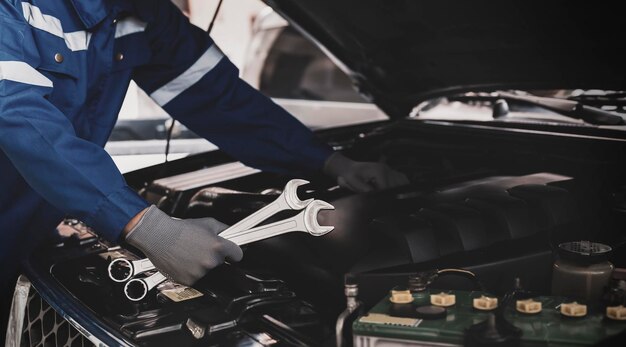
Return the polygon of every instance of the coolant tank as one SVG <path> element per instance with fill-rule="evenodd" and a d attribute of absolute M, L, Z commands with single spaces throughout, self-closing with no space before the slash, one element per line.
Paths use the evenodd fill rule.
<path fill-rule="evenodd" d="M 600 300 L 604 287 L 608 285 L 610 279 L 614 268 L 613 264 L 607 260 L 607 256 L 610 252 L 612 248 L 607 245 L 586 241 L 571 242 L 563 243 L 558 246 L 558 259 L 553 263 L 552 284 L 552 295 L 573 298 L 582 302 Z"/>

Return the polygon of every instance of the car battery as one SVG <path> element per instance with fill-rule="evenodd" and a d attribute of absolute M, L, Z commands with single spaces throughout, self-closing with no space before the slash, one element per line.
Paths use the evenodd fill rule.
<path fill-rule="evenodd" d="M 607 338 L 625 332 L 626 322 L 606 318 L 604 308 L 598 307 L 591 308 L 584 316 L 576 318 L 565 316 L 561 313 L 561 305 L 569 301 L 564 298 L 543 296 L 533 298 L 534 308 L 541 308 L 540 312 L 530 313 L 519 312 L 514 299 L 502 309 L 487 310 L 488 306 L 475 307 L 474 300 L 483 297 L 484 292 L 448 291 L 436 300 L 443 298 L 448 302 L 438 301 L 439 306 L 432 305 L 430 292 L 412 293 L 413 299 L 411 303 L 398 304 L 390 301 L 390 296 L 386 297 L 371 309 L 368 314 L 357 319 L 353 324 L 354 345 L 358 347 L 395 346 L 456 346 L 473 345 L 468 339 L 468 334 L 501 313 L 514 338 L 492 345 L 521 346 L 584 346 L 593 345 Z M 498 335 L 493 330 L 486 334 Z M 418 311 L 418 307 L 422 309 L 422 315 Z M 485 345 L 485 342 L 474 345 Z M 525 300 L 522 304 L 530 302 Z"/>

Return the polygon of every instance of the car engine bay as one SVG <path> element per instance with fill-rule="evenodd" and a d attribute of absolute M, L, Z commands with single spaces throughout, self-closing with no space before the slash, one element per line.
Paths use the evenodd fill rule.
<path fill-rule="evenodd" d="M 335 226 L 334 230 L 321 238 L 299 233 L 290 233 L 244 246 L 244 261 L 219 267 L 189 289 L 166 280 L 144 300 L 132 303 L 123 297 L 121 284 L 110 281 L 106 274 L 107 263 L 116 258 L 140 259 L 142 254 L 128 245 L 121 247 L 96 238 L 86 226 L 74 222 L 76 233 L 42 252 L 32 263 L 29 277 L 41 293 L 33 274 L 48 268 L 51 276 L 74 300 L 73 308 L 87 306 L 89 314 L 119 340 L 138 345 L 332 345 L 336 343 L 335 323 L 346 307 L 346 273 L 351 285 L 358 285 L 359 316 L 370 310 L 396 286 L 411 286 L 409 279 L 418 274 L 453 268 L 472 272 L 472 278 L 480 280 L 480 291 L 502 298 L 514 288 L 549 297 L 556 250 L 561 243 L 584 240 L 608 245 L 613 249 L 608 258 L 617 269 L 626 267 L 624 244 L 626 237 L 626 140 L 597 138 L 526 130 L 518 131 L 475 126 L 471 132 L 443 122 L 404 122 L 377 127 L 363 126 L 325 131 L 320 136 L 353 159 L 380 161 L 410 176 L 411 185 L 380 192 L 355 194 L 320 176 L 306 177 L 311 183 L 298 189 L 300 197 L 322 199 L 336 208 L 319 214 L 319 224 Z M 172 216 L 180 218 L 213 217 L 230 226 L 275 199 L 291 176 L 262 172 L 234 162 L 221 152 L 203 154 L 126 174 L 127 182 L 139 191 L 144 198 Z M 477 282 L 462 276 L 436 276 L 427 281 L 428 289 L 474 293 Z M 612 304 L 625 304 L 623 294 L 626 290 L 615 283 Z M 274 216 L 270 221 L 288 216 L 288 212 Z M 344 331 L 346 341 L 351 341 L 351 333 Z M 360 339 L 360 345 L 377 344 Z M 60 294 L 40 293 L 49 298 Z M 589 306 L 599 305 L 598 299 Z"/>

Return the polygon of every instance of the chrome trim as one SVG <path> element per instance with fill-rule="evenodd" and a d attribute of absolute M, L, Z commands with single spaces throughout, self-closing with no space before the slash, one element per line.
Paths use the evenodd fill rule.
<path fill-rule="evenodd" d="M 412 341 L 403 339 L 382 337 L 374 336 L 354 335 L 354 347 L 461 347 L 462 345 L 455 344 L 434 342 L 424 341 Z"/>
<path fill-rule="evenodd" d="M 63 315 L 63 318 L 81 334 L 96 346 L 101 347 L 106 347 L 110 345 L 103 343 L 103 342 L 93 335 L 86 329 L 72 318 L 66 315 Z"/>
<path fill-rule="evenodd" d="M 167 190 L 178 191 L 188 190 L 202 187 L 217 183 L 250 175 L 260 172 L 260 170 L 248 167 L 239 162 L 232 162 L 190 172 L 164 178 L 157 179 L 152 184 L 162 187 Z"/>
<path fill-rule="evenodd" d="M 25 275 L 20 275 L 17 280 L 11 306 L 9 319 L 7 327 L 5 343 L 5 347 L 20 347 L 21 341 L 22 333 L 29 293 L 31 288 L 31 283 Z"/>

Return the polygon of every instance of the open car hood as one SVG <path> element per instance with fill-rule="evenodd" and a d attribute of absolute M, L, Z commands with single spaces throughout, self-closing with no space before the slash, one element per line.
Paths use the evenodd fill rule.
<path fill-rule="evenodd" d="M 361 92 L 370 98 L 392 117 L 405 117 L 416 104 L 425 99 L 454 92 L 502 89 L 568 89 L 572 88 L 616 90 L 626 89 L 626 67 L 624 63 L 626 24 L 618 2 L 568 1 L 526 1 L 518 0 L 484 1 L 346 0 L 264 0 L 292 24 L 326 50 L 352 78 Z"/>

